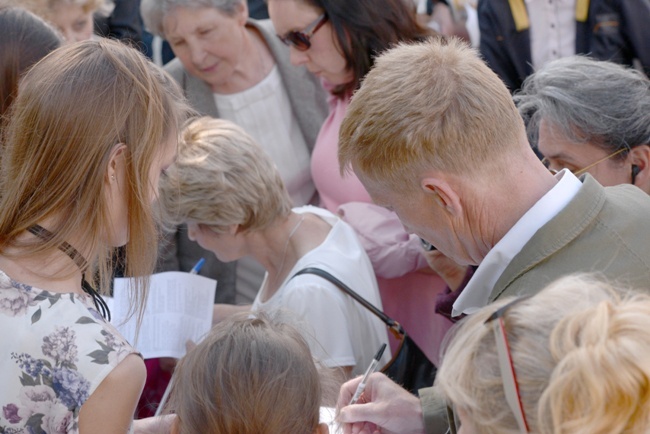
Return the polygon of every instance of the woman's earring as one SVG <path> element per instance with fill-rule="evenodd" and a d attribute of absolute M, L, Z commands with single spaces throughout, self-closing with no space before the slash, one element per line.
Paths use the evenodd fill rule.
<path fill-rule="evenodd" d="M 115 180 L 115 176 L 113 173 L 111 176 L 111 181 L 114 182 Z"/>

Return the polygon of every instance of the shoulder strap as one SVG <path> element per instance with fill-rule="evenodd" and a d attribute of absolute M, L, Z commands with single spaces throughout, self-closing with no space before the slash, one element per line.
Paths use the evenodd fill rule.
<path fill-rule="evenodd" d="M 292 278 L 303 274 L 313 274 L 323 278 L 331 282 L 358 302 L 372 313 L 382 320 L 386 325 L 392 329 L 397 329 L 398 333 L 403 333 L 401 325 L 396 321 L 387 316 L 387 315 L 350 288 L 338 279 L 326 271 L 315 267 L 308 267 L 299 271 L 292 276 Z"/>

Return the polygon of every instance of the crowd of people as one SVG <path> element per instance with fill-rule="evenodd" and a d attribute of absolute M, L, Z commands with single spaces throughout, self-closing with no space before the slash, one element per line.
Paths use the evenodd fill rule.
<path fill-rule="evenodd" d="M 0 338 L 0 433 L 377 433 L 650 433 L 650 293 L 650 61 L 650 4 L 628 0 L 557 1 L 485 0 L 460 2 L 397 0 L 0 0 L 0 328 L 10 331 Z M 217 281 L 212 331 L 180 360 L 147 359 L 114 328 L 106 301 L 114 275 L 134 276 L 131 313 L 141 320 L 152 272 L 189 271 L 203 257 L 206 262 L 200 273 Z M 332 275 L 399 323 L 438 370 L 435 382 L 413 394 L 380 372 L 370 375 L 360 398 L 351 400 L 374 356 L 383 367 L 402 347 L 381 321 L 333 282 L 305 269 L 320 269 Z M 148 34 L 168 44 L 174 59 L 164 64 L 151 56 Z M 164 416 L 152 416 L 174 371 Z"/>

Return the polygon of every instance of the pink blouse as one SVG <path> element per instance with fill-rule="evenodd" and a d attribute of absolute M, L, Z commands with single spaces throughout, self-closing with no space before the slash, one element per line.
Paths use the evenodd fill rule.
<path fill-rule="evenodd" d="M 318 135 L 312 155 L 311 166 L 313 180 L 320 197 L 321 205 L 332 212 L 341 214 L 343 219 L 355 229 L 372 263 L 378 282 L 385 313 L 402 324 L 406 330 L 434 363 L 438 364 L 440 346 L 443 338 L 452 323 L 440 315 L 435 314 L 435 296 L 447 287 L 441 278 L 430 272 L 417 271 L 428 268 L 417 236 L 406 233 L 395 214 L 373 204 L 371 198 L 358 178 L 350 171 L 341 177 L 338 160 L 338 139 L 340 127 L 350 101 L 350 97 L 340 98 L 329 95 L 330 112 Z M 391 342 L 394 351 L 396 342 Z"/>
<path fill-rule="evenodd" d="M 328 101 L 330 108 L 330 112 L 321 128 L 312 153 L 311 168 L 312 178 L 318 190 L 322 206 L 335 213 L 339 205 L 348 202 L 371 202 L 370 197 L 362 184 L 353 172 L 348 172 L 345 176 L 341 177 L 338 160 L 338 142 L 339 130 L 349 104 L 350 98 L 339 98 L 330 94 Z"/>

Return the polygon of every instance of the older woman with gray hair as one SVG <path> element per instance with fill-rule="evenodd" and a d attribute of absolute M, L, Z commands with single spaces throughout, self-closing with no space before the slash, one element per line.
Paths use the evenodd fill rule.
<path fill-rule="evenodd" d="M 578 175 L 588 172 L 603 185 L 609 186 L 627 183 L 634 184 L 650 194 L 650 81 L 640 72 L 610 62 L 593 60 L 579 55 L 560 59 L 549 63 L 527 78 L 520 93 L 514 97 L 521 114 L 527 121 L 531 143 L 537 143 L 537 147 L 549 169 L 557 171 L 565 168 Z"/>
<path fill-rule="evenodd" d="M 310 154 L 318 132 L 327 114 L 327 108 L 324 91 L 317 79 L 304 68 L 294 68 L 289 62 L 289 50 L 278 38 L 270 20 L 249 20 L 246 0 L 143 0 L 141 6 L 142 15 L 148 30 L 168 40 L 177 58 L 166 66 L 166 70 L 178 81 L 190 103 L 200 114 L 232 121 L 251 134 L 274 161 L 287 187 L 294 205 L 303 205 L 313 201 L 316 191 L 310 175 Z M 235 268 L 218 263 L 214 257 L 187 240 L 186 234 L 178 232 L 165 256 L 163 268 L 188 271 L 201 257 L 206 256 L 207 262 L 201 274 L 220 279 L 220 294 L 226 294 L 235 284 L 231 282 Z M 238 301 L 251 301 L 261 281 L 263 270 L 256 268 L 251 262 L 239 262 L 237 286 Z"/>

